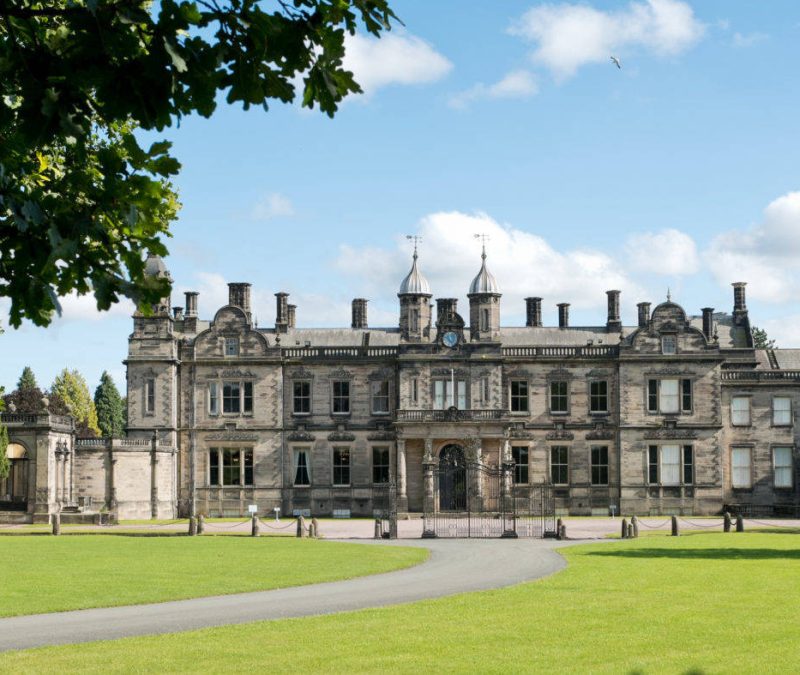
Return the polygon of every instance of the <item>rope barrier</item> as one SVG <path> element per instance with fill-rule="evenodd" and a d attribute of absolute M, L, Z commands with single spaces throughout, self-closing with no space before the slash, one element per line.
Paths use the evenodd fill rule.
<path fill-rule="evenodd" d="M 235 523 L 227 526 L 225 525 L 210 523 L 207 520 L 204 524 L 204 527 L 207 528 L 212 527 L 210 528 L 225 529 L 232 529 L 239 526 L 248 524 L 252 521 L 247 520 L 239 523 Z"/>
<path fill-rule="evenodd" d="M 270 524 L 267 522 L 259 518 L 258 522 L 265 527 L 275 530 L 284 530 L 296 526 L 296 520 L 290 521 L 287 525 L 278 527 Z"/>
<path fill-rule="evenodd" d="M 719 524 L 715 523 L 706 525 L 698 524 L 681 517 L 679 520 L 693 527 L 701 528 L 706 529 L 717 527 L 724 525 L 724 518 Z"/>
<path fill-rule="evenodd" d="M 648 524 L 641 520 L 638 520 L 638 525 L 645 527 L 649 529 L 659 529 L 668 525 L 671 521 L 669 518 L 662 523 L 654 525 Z"/>
<path fill-rule="evenodd" d="M 794 529 L 798 526 L 790 525 L 785 525 L 773 523 L 769 523 L 762 521 L 751 519 L 746 517 L 743 521 L 753 523 L 767 527 L 772 528 L 785 529 L 789 528 Z"/>

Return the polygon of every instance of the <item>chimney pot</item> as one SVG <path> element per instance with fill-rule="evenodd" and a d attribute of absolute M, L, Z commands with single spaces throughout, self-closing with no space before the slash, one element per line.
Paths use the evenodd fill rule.
<path fill-rule="evenodd" d="M 198 297 L 199 293 L 197 292 L 190 291 L 185 293 L 185 314 L 187 318 L 192 318 L 197 317 Z"/>
<path fill-rule="evenodd" d="M 702 309 L 702 329 L 706 339 L 710 341 L 712 339 L 713 329 L 713 316 L 714 308 L 707 307 Z"/>
<path fill-rule="evenodd" d="M 569 311 L 570 303 L 560 303 L 556 306 L 558 306 L 559 323 L 559 328 L 569 328 Z"/>
<path fill-rule="evenodd" d="M 283 333 L 287 332 L 289 325 L 288 293 L 283 292 L 275 293 L 276 301 L 276 313 L 275 328 L 278 333 Z"/>
<path fill-rule="evenodd" d="M 638 326 L 642 328 L 647 326 L 650 319 L 650 311 L 651 303 L 647 302 L 641 302 L 637 304 L 638 312 Z"/>
<path fill-rule="evenodd" d="M 245 311 L 249 318 L 251 309 L 250 304 L 250 293 L 251 283 L 238 283 L 229 283 L 229 305 L 239 307 Z"/>
<path fill-rule="evenodd" d="M 620 316 L 620 298 L 621 292 L 618 290 L 610 290 L 606 292 L 608 297 L 607 329 L 611 332 L 612 331 L 620 332 L 622 328 Z"/>
<path fill-rule="evenodd" d="M 292 304 L 288 304 L 287 307 L 288 328 L 293 329 L 296 327 L 296 305 Z"/>
<path fill-rule="evenodd" d="M 173 311 L 173 316 L 174 320 L 182 320 L 183 318 L 183 307 L 179 306 L 172 307 Z"/>
<path fill-rule="evenodd" d="M 747 312 L 746 301 L 746 282 L 734 282 L 732 285 L 734 289 L 734 312 Z"/>
<path fill-rule="evenodd" d="M 526 305 L 526 326 L 531 327 L 542 327 L 542 297 L 529 297 L 525 299 Z"/>

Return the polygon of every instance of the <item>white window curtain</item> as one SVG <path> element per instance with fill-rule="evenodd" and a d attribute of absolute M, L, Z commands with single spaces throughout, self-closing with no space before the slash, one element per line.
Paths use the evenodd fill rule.
<path fill-rule="evenodd" d="M 750 401 L 749 397 L 733 397 L 731 401 L 731 416 L 732 424 L 737 425 L 750 425 Z"/>
<path fill-rule="evenodd" d="M 792 488 L 792 447 L 777 447 L 773 449 L 774 455 L 774 486 L 777 488 Z"/>
<path fill-rule="evenodd" d="M 732 448 L 732 484 L 734 488 L 747 488 L 751 487 L 751 448 Z"/>
<path fill-rule="evenodd" d="M 791 405 L 791 399 L 787 397 L 775 397 L 773 400 L 773 425 L 787 426 L 792 424 Z"/>
<path fill-rule="evenodd" d="M 665 445 L 661 447 L 661 485 L 680 485 L 680 446 L 676 445 Z"/>
<path fill-rule="evenodd" d="M 660 411 L 663 413 L 679 413 L 679 381 L 676 379 L 663 379 L 660 384 Z"/>

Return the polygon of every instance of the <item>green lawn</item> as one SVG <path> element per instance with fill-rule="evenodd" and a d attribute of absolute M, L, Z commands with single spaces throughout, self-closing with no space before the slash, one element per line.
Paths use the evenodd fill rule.
<path fill-rule="evenodd" d="M 5 572 L 0 589 L 0 616 L 27 614 L 93 607 L 132 604 L 269 589 L 328 581 L 384 572 L 416 564 L 427 558 L 427 550 L 414 548 L 371 546 L 290 538 L 213 537 L 89 535 L 55 536 L 0 536 L 0 544 Z"/>
<path fill-rule="evenodd" d="M 302 672 L 523 672 L 757 672 L 761 673 L 797 671 L 800 651 L 800 536 L 783 534 L 747 533 L 743 534 L 700 534 L 684 538 L 658 537 L 564 549 L 569 568 L 544 580 L 497 591 L 469 594 L 403 606 L 344 614 L 202 630 L 188 633 L 17 652 L 0 656 L 0 670 L 11 672 L 126 672 L 133 671 L 188 672 L 232 670 Z"/>

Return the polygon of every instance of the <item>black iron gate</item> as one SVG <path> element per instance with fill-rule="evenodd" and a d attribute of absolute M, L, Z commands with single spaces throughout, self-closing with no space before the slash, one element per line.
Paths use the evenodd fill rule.
<path fill-rule="evenodd" d="M 556 535 L 555 501 L 552 487 L 548 485 L 513 485 L 511 466 L 487 466 L 480 463 L 441 462 L 432 468 L 432 499 L 426 500 L 423 522 L 423 537 L 461 537 L 465 538 L 524 537 L 547 537 Z"/>
<path fill-rule="evenodd" d="M 373 514 L 377 524 L 376 535 L 384 539 L 397 539 L 397 511 L 396 484 L 392 481 L 391 483 L 373 485 L 372 492 Z"/>

